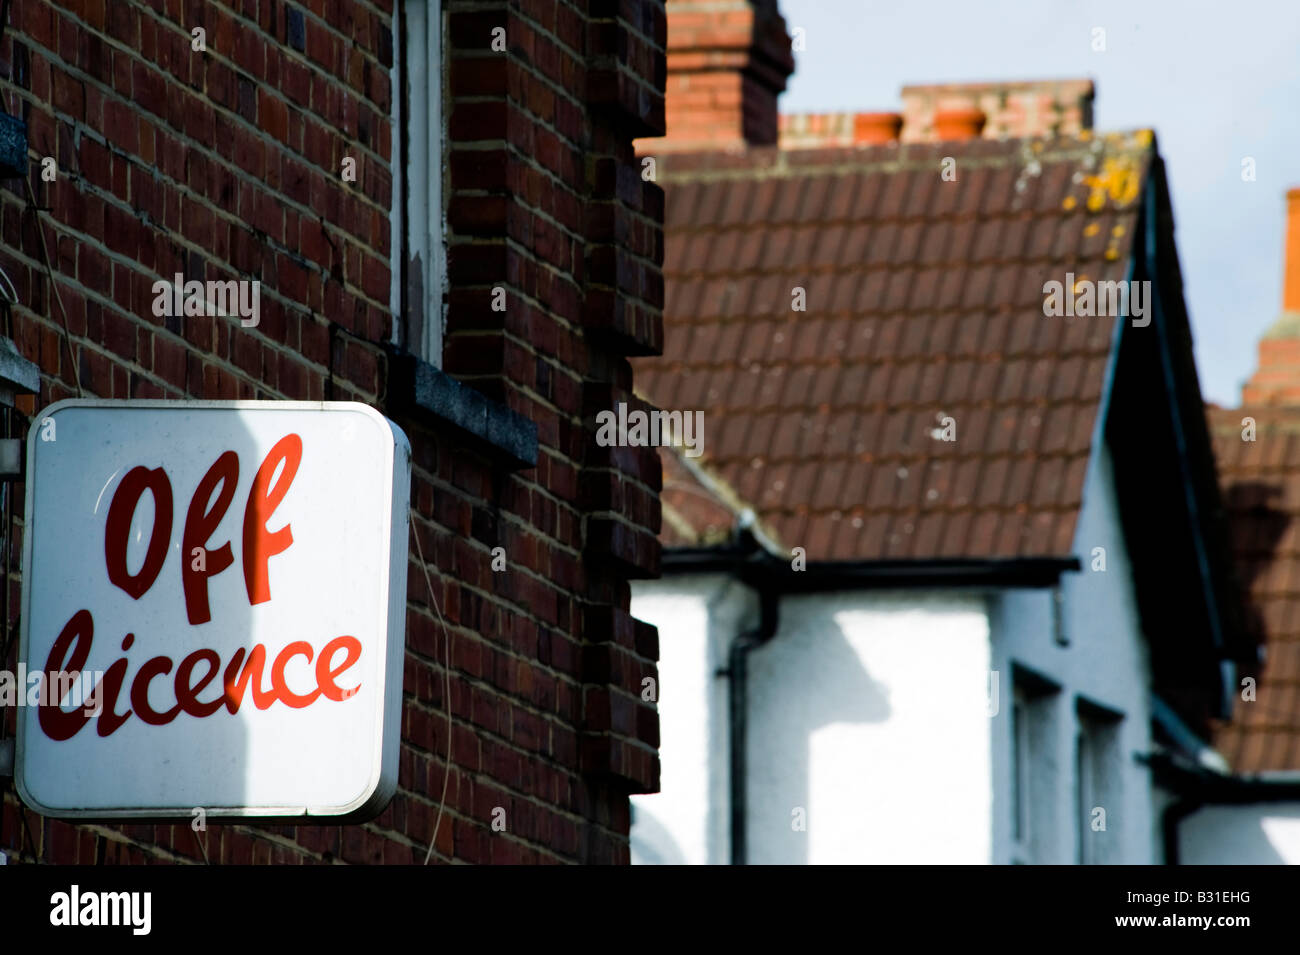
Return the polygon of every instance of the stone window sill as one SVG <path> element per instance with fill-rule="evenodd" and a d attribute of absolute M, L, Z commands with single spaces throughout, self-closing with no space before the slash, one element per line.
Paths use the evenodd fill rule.
<path fill-rule="evenodd" d="M 390 356 L 390 395 L 396 410 L 416 418 L 436 421 L 450 426 L 490 456 L 512 470 L 525 470 L 536 466 L 538 455 L 537 426 L 534 422 L 461 383 L 431 365 L 408 353 L 395 353 Z"/>

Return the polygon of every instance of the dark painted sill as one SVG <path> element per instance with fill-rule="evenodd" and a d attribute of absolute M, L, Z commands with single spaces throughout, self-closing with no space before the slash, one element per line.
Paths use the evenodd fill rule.
<path fill-rule="evenodd" d="M 426 362 L 409 353 L 390 353 L 390 397 L 395 411 L 449 425 L 476 446 L 511 470 L 524 470 L 536 466 L 538 455 L 537 427 L 535 422 L 493 401 L 474 389 L 457 381 Z"/>

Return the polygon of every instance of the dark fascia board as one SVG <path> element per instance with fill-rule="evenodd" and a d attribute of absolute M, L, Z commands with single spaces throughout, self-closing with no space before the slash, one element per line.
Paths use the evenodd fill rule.
<path fill-rule="evenodd" d="M 1241 661 L 1254 659 L 1256 649 L 1250 644 L 1244 623 L 1245 609 L 1234 581 L 1235 560 L 1232 550 L 1196 368 L 1174 234 L 1172 206 L 1163 159 L 1156 154 L 1149 174 L 1142 225 L 1142 241 L 1136 241 L 1137 251 L 1156 291 L 1151 306 L 1159 311 L 1161 349 L 1171 378 L 1169 385 L 1176 422 L 1180 463 L 1189 485 L 1189 513 L 1197 543 L 1207 609 L 1210 646 L 1205 649 L 1217 668 L 1221 660 Z M 1220 705 L 1220 717 L 1231 718 L 1230 694 L 1224 693 Z"/>
<path fill-rule="evenodd" d="M 1157 753 L 1144 759 L 1151 767 L 1155 781 L 1162 786 L 1200 805 L 1262 803 L 1300 801 L 1300 776 L 1272 777 L 1260 774 L 1229 774 L 1217 773 L 1165 753 Z"/>
<path fill-rule="evenodd" d="M 804 570 L 795 570 L 790 559 L 732 544 L 709 548 L 672 548 L 664 550 L 661 567 L 663 576 L 719 572 L 732 573 L 759 588 L 774 588 L 783 593 L 821 592 L 834 590 L 931 588 L 936 587 L 964 588 L 1055 587 L 1063 573 L 1080 571 L 1081 565 L 1076 557 L 808 562 Z"/>
<path fill-rule="evenodd" d="M 1127 278 L 1152 283 L 1147 327 L 1133 326 L 1127 318 L 1118 319 L 1114 372 L 1105 397 L 1103 435 L 1111 450 L 1124 535 L 1132 556 L 1135 590 L 1143 629 L 1155 651 L 1152 663 L 1157 689 L 1182 688 L 1170 698 L 1182 718 L 1202 729 L 1207 717 L 1227 717 L 1228 696 L 1221 661 L 1241 654 L 1241 610 L 1229 585 L 1231 555 L 1225 528 L 1215 524 L 1222 516 L 1216 473 L 1196 374 L 1162 159 L 1155 154 L 1139 197 L 1141 206 Z M 1132 408 L 1157 416 L 1163 426 L 1153 443 Z M 1170 534 L 1179 535 L 1179 545 L 1170 555 L 1153 553 Z M 1168 622 L 1171 615 L 1182 619 L 1176 628 Z"/>
<path fill-rule="evenodd" d="M 393 351 L 389 353 L 389 395 L 393 411 L 427 419 L 449 426 L 474 446 L 512 470 L 525 470 L 536 466 L 538 458 L 537 424 L 408 353 Z"/>

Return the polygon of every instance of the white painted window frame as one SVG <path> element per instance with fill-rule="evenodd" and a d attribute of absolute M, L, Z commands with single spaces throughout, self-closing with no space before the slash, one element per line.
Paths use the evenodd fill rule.
<path fill-rule="evenodd" d="M 441 368 L 445 317 L 446 259 L 443 199 L 444 136 L 443 111 L 442 0 L 399 0 L 393 50 L 392 88 L 394 97 L 392 155 L 394 213 L 391 217 L 392 279 L 390 302 L 394 317 L 392 341 L 435 367 Z M 423 299 L 420 328 L 412 328 L 406 290 L 407 263 L 414 258 L 421 263 Z"/>

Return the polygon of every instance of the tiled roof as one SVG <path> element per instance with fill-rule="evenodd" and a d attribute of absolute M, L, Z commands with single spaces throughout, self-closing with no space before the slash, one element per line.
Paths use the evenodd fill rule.
<path fill-rule="evenodd" d="M 660 539 L 664 547 L 691 547 L 721 544 L 729 539 L 736 524 L 738 513 L 734 503 L 723 499 L 711 482 L 702 479 L 697 469 L 692 468 L 688 460 L 671 450 L 662 450 L 661 455 L 663 463 L 663 481 L 661 494 L 663 519 Z"/>
<path fill-rule="evenodd" d="M 1300 409 L 1249 408 L 1210 410 L 1208 414 L 1240 582 L 1248 597 L 1251 627 L 1264 644 L 1264 660 L 1258 671 L 1254 702 L 1243 700 L 1238 686 L 1233 720 L 1216 731 L 1215 746 L 1239 773 L 1300 769 Z M 1255 421 L 1255 441 L 1243 439 L 1245 418 Z"/>
<path fill-rule="evenodd" d="M 810 560 L 1063 556 L 1070 554 L 1113 336 L 1114 318 L 1045 318 L 1043 286 L 1047 281 L 1125 280 L 1142 191 L 1154 150 L 1149 132 L 1093 138 L 890 145 L 851 149 L 786 152 L 770 149 L 661 157 L 658 177 L 666 192 L 664 356 L 636 362 L 637 390 L 659 408 L 705 411 L 704 468 L 727 499 L 755 509 L 763 529 L 784 547 L 803 546 Z M 665 482 L 664 503 L 681 516 L 693 512 Z M 955 423 L 956 441 L 936 439 L 947 417 Z M 955 182 L 942 178 L 944 156 L 955 158 Z M 691 539 L 678 527 L 664 541 L 671 546 Z M 791 309 L 799 288 L 806 292 L 806 312 Z"/>

